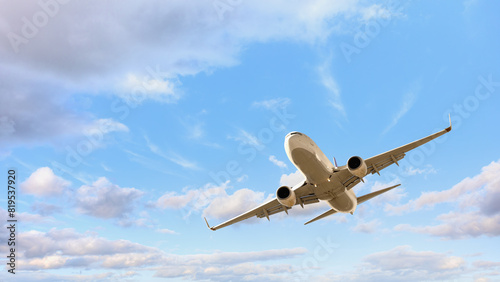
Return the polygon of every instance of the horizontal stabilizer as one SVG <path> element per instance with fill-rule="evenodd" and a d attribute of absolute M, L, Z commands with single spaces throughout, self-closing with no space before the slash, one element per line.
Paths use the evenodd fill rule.
<path fill-rule="evenodd" d="M 375 197 L 401 185 L 402 184 L 398 184 L 384 189 L 379 190 L 363 196 L 357 198 L 357 203 L 360 204 Z M 304 224 L 305 225 L 306 225 L 313 222 L 333 214 L 338 212 L 336 210 L 332 209 L 329 210 L 314 218 Z"/>
<path fill-rule="evenodd" d="M 314 218 L 304 224 L 305 225 L 309 224 L 310 223 L 318 220 L 333 214 L 337 212 L 336 210 L 332 209 L 329 210 Z"/>
<path fill-rule="evenodd" d="M 357 198 L 358 205 L 359 204 L 360 204 L 375 197 L 388 191 L 392 189 L 401 185 L 402 184 L 398 184 L 384 189 L 379 190 L 363 196 Z"/>

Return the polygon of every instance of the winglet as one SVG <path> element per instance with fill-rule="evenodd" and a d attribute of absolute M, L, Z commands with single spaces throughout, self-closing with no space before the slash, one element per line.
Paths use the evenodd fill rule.
<path fill-rule="evenodd" d="M 450 113 L 449 115 L 449 122 L 450 126 L 447 128 L 446 129 L 447 133 L 448 132 L 452 130 L 451 115 Z"/>
<path fill-rule="evenodd" d="M 210 224 L 209 226 L 208 222 L 204 216 L 205 223 L 206 221 L 207 226 L 210 230 L 215 231 L 216 229 L 214 227 L 210 227 Z"/>

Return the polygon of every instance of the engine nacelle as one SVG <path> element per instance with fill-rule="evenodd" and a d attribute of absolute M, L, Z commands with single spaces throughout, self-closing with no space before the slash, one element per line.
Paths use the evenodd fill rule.
<path fill-rule="evenodd" d="M 350 173 L 360 178 L 362 178 L 366 176 L 367 172 L 367 167 L 365 162 L 361 157 L 357 156 L 350 157 L 347 163 L 347 166 Z"/>
<path fill-rule="evenodd" d="M 288 207 L 292 207 L 296 202 L 296 196 L 294 192 L 290 187 L 286 186 L 282 186 L 277 189 L 276 193 L 278 202 L 283 205 Z"/>

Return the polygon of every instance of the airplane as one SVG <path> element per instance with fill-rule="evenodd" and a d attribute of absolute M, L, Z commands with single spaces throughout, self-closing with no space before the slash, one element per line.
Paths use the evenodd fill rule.
<path fill-rule="evenodd" d="M 324 154 L 311 138 L 301 132 L 292 132 L 286 135 L 284 145 L 288 158 L 305 177 L 305 181 L 292 187 L 282 186 L 277 189 L 275 198 L 255 208 L 218 225 L 211 227 L 205 217 L 208 228 L 214 231 L 255 216 L 259 218 L 265 217 L 270 220 L 269 216 L 283 211 L 288 214 L 288 210 L 297 205 L 303 206 L 326 200 L 331 209 L 306 222 L 305 225 L 336 213 L 348 213 L 353 214 L 358 205 L 390 190 L 401 185 L 399 184 L 358 197 L 355 194 L 352 188 L 362 181 L 365 176 L 376 173 L 380 176 L 380 171 L 394 163 L 399 166 L 398 161 L 402 160 L 407 152 L 451 131 L 451 116 L 449 116 L 450 123 L 448 127 L 438 132 L 405 145 L 367 159 L 356 156 L 349 158 L 346 165 L 338 167 L 335 158 L 333 164 Z"/>

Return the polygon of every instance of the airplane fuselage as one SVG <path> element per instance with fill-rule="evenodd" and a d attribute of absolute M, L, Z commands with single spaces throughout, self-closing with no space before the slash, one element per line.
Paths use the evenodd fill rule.
<path fill-rule="evenodd" d="M 319 148 L 313 140 L 303 133 L 295 132 L 290 132 L 285 139 L 285 149 L 289 159 L 306 178 L 308 183 L 310 183 L 311 188 L 320 200 L 327 201 L 332 208 L 339 212 L 346 213 L 350 213 L 354 212 L 357 206 L 357 198 L 353 191 L 344 187 L 342 183 L 335 174 L 336 167 L 332 163 Z"/>

